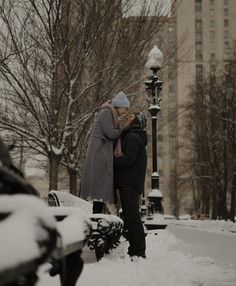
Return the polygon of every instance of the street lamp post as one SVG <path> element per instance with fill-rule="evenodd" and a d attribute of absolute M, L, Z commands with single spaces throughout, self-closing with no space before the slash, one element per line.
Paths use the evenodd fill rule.
<path fill-rule="evenodd" d="M 159 189 L 159 180 L 157 156 L 157 120 L 158 114 L 161 110 L 160 105 L 160 92 L 162 89 L 162 81 L 159 80 L 157 74 L 161 67 L 164 58 L 162 53 L 159 48 L 155 45 L 152 49 L 148 55 L 148 60 L 145 66 L 151 73 L 147 78 L 145 82 L 146 89 L 148 93 L 148 101 L 149 105 L 148 110 L 151 114 L 152 126 L 152 164 L 153 172 L 151 176 L 151 183 L 152 191 L 148 194 L 149 201 L 154 203 L 155 207 L 155 211 L 159 212 L 163 212 L 161 201 L 163 196 Z"/>

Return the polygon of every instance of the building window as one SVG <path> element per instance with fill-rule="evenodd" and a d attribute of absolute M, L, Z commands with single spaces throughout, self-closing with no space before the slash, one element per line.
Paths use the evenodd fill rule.
<path fill-rule="evenodd" d="M 227 39 L 229 38 L 229 31 L 224 31 L 224 38 Z"/>
<path fill-rule="evenodd" d="M 215 27 L 215 20 L 210 20 L 210 27 L 213 28 Z"/>
<path fill-rule="evenodd" d="M 173 85 L 169 85 L 169 91 L 173 91 L 174 90 L 174 86 Z M 172 81 L 171 79 L 170 81 Z"/>
<path fill-rule="evenodd" d="M 202 65 L 196 65 L 196 78 L 198 79 L 202 79 L 203 74 L 203 70 Z"/>
<path fill-rule="evenodd" d="M 225 19 L 227 20 L 224 20 L 224 27 L 229 27 L 229 20 Z"/>
<path fill-rule="evenodd" d="M 174 136 L 170 136 L 169 139 L 170 144 L 174 144 L 172 145 L 176 144 L 176 137 Z"/>
<path fill-rule="evenodd" d="M 175 80 L 171 79 L 169 81 L 169 89 L 172 89 L 174 85 L 174 81 Z"/>
<path fill-rule="evenodd" d="M 175 40 L 175 36 L 171 35 L 173 36 L 169 36 L 169 41 L 170 43 L 174 43 L 176 39 Z"/>
<path fill-rule="evenodd" d="M 202 20 L 197 20 L 196 23 L 196 28 L 197 30 L 201 30 L 202 28 Z"/>
<path fill-rule="evenodd" d="M 176 157 L 176 147 L 175 146 L 171 146 L 170 149 L 171 157 L 174 158 Z"/>
<path fill-rule="evenodd" d="M 210 50 L 214 50 L 215 48 L 215 43 L 214 42 L 210 42 Z"/>
<path fill-rule="evenodd" d="M 160 141 L 158 142 L 163 141 L 163 135 L 160 134 L 157 136 L 157 140 Z"/>
<path fill-rule="evenodd" d="M 195 0 L 196 3 L 202 3 L 202 0 Z"/>
<path fill-rule="evenodd" d="M 196 12 L 202 12 L 202 5 L 196 5 Z"/>
<path fill-rule="evenodd" d="M 195 7 L 196 17 L 201 17 L 202 15 L 202 4 L 199 0 L 199 2 L 196 2 Z"/>
<path fill-rule="evenodd" d="M 202 52 L 197 50 L 196 53 L 196 60 L 202 60 Z"/>
<path fill-rule="evenodd" d="M 215 65 L 211 65 L 210 68 L 210 74 L 213 75 L 215 74 L 216 70 L 216 66 Z"/>
<path fill-rule="evenodd" d="M 215 39 L 215 32 L 214 31 L 210 31 L 210 37 L 211 41 L 213 39 Z"/>
<path fill-rule="evenodd" d="M 201 42 L 202 40 L 202 33 L 201 32 L 197 32 L 196 35 L 196 40 L 197 42 Z"/>
<path fill-rule="evenodd" d="M 215 0 L 210 0 L 210 5 L 214 5 L 215 4 Z"/>
<path fill-rule="evenodd" d="M 224 56 L 224 60 L 230 60 L 230 54 L 229 53 L 225 53 Z"/>
<path fill-rule="evenodd" d="M 196 16 L 197 18 L 201 18 L 202 17 L 202 13 L 200 12 L 196 12 Z"/>
<path fill-rule="evenodd" d="M 231 71 L 231 65 L 230 64 L 226 64 L 225 67 L 225 71 L 228 73 L 232 72 Z"/>
<path fill-rule="evenodd" d="M 196 42 L 196 50 L 202 50 L 202 42 Z"/>
<path fill-rule="evenodd" d="M 168 32 L 173 32 L 174 31 L 174 27 L 168 27 Z"/>
<path fill-rule="evenodd" d="M 159 145 L 157 150 L 157 154 L 159 158 L 160 157 L 163 155 L 163 150 L 162 146 Z"/>
<path fill-rule="evenodd" d="M 175 112 L 171 111 L 169 113 L 169 121 L 173 121 L 175 118 Z"/>
<path fill-rule="evenodd" d="M 229 14 L 229 10 L 228 9 L 224 9 L 224 16 L 228 16 Z"/>
<path fill-rule="evenodd" d="M 202 65 L 196 65 L 196 70 L 197 74 L 201 74 L 202 72 Z"/>
<path fill-rule="evenodd" d="M 173 109 L 174 108 L 176 107 L 176 102 L 174 101 L 170 101 L 169 104 L 169 108 Z"/>
<path fill-rule="evenodd" d="M 170 121 L 169 124 L 169 130 L 172 135 L 176 130 L 175 122 L 174 121 Z"/>
<path fill-rule="evenodd" d="M 224 4 L 227 5 L 229 4 L 229 0 L 224 0 Z"/>
<path fill-rule="evenodd" d="M 211 53 L 210 55 L 210 59 L 211 61 L 215 60 L 215 53 Z"/>
<path fill-rule="evenodd" d="M 230 45 L 229 47 L 229 42 L 224 42 L 224 47 L 225 49 L 229 49 Z"/>
<path fill-rule="evenodd" d="M 214 16 L 214 9 L 212 7 L 210 10 L 210 16 Z"/>
<path fill-rule="evenodd" d="M 158 171 L 160 177 L 164 176 L 163 175 L 163 171 L 164 170 L 160 169 Z M 160 188 L 162 191 L 163 188 L 164 187 Z M 161 184 L 160 185 L 161 187 Z"/>
<path fill-rule="evenodd" d="M 170 97 L 174 97 L 175 95 L 176 94 L 172 91 L 169 91 L 169 95 Z"/>

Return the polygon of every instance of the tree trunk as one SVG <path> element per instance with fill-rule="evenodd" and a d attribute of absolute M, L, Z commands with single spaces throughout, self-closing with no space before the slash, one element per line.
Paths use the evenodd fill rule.
<path fill-rule="evenodd" d="M 78 196 L 77 180 L 77 171 L 72 169 L 70 169 L 68 170 L 69 178 L 69 183 L 70 193 L 73 195 Z"/>
<path fill-rule="evenodd" d="M 202 207 L 201 212 L 203 215 L 207 215 L 209 214 L 208 210 L 209 212 L 208 204 L 209 206 L 208 193 L 207 183 L 206 179 L 203 178 L 201 179 L 202 183 L 202 189 L 201 187 L 202 195 L 201 201 L 202 203 Z M 203 175 L 206 175 L 206 173 L 203 173 Z"/>
<path fill-rule="evenodd" d="M 225 220 L 229 219 L 228 218 L 227 200 L 227 196 L 228 182 L 228 151 L 227 147 L 226 140 L 224 140 L 224 146 L 223 150 L 224 156 L 223 154 L 224 162 L 223 160 L 224 166 L 223 180 L 222 197 L 221 205 L 222 211 L 222 218 Z M 224 130 L 226 130 L 226 126 L 224 126 Z M 225 134 L 225 138 L 227 136 L 226 132 Z"/>
<path fill-rule="evenodd" d="M 235 155 L 236 147 L 236 138 L 235 134 L 236 130 L 234 125 L 233 127 L 232 134 L 233 132 L 232 140 L 232 144 L 233 162 L 234 162 L 233 167 L 233 171 L 232 169 L 233 175 L 231 188 L 230 197 L 231 195 L 230 208 L 230 220 L 234 222 L 235 222 L 235 217 L 236 199 L 236 153 Z M 234 111 L 233 114 L 233 120 L 235 120 L 236 115 Z"/>
<path fill-rule="evenodd" d="M 49 157 L 49 162 L 50 166 L 49 167 L 49 191 L 52 190 L 58 190 L 58 176 L 59 170 L 60 156 L 57 155 L 53 153 L 51 153 Z"/>
<path fill-rule="evenodd" d="M 212 219 L 216 220 L 218 215 L 218 202 L 217 198 L 218 192 L 217 188 L 214 188 L 212 191 Z"/>
<path fill-rule="evenodd" d="M 236 190 L 235 192 L 236 184 L 236 174 L 234 174 L 233 177 L 233 181 L 231 189 L 231 198 L 230 213 L 230 220 L 234 222 L 235 222 L 235 210 L 236 204 L 235 206 L 236 194 Z"/>
<path fill-rule="evenodd" d="M 199 190 L 197 185 L 196 187 L 194 181 L 192 181 L 192 192 L 194 204 L 195 212 L 198 216 L 200 213 L 200 205 L 199 194 Z"/>

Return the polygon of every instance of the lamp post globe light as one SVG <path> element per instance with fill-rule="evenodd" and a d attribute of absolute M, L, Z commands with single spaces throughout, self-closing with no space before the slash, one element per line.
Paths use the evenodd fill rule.
<path fill-rule="evenodd" d="M 161 202 L 163 198 L 163 196 L 159 189 L 159 176 L 158 172 L 157 151 L 157 121 L 158 115 L 161 109 L 160 106 L 160 93 L 162 89 L 162 82 L 158 78 L 158 72 L 161 68 L 164 58 L 162 53 L 159 48 L 155 45 L 149 53 L 148 56 L 148 60 L 146 64 L 145 63 L 145 68 L 149 70 L 149 75 L 145 83 L 146 88 L 148 95 L 148 105 L 149 103 L 148 110 L 151 114 L 152 128 L 152 166 L 151 185 L 152 191 L 148 194 L 149 204 L 148 208 L 153 209 L 153 203 L 155 212 L 163 213 L 163 210 Z M 150 217 L 152 211 L 150 210 Z M 148 215 L 149 217 L 149 210 Z"/>

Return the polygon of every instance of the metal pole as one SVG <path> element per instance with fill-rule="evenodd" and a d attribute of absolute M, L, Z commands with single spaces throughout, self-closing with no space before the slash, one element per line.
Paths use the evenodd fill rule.
<path fill-rule="evenodd" d="M 161 81 L 158 81 L 157 73 L 159 69 L 155 68 L 156 69 L 152 69 L 153 72 L 149 79 L 151 80 L 145 82 L 146 86 L 146 89 L 150 92 L 151 96 L 149 103 L 149 106 L 148 111 L 149 111 L 151 115 L 152 125 L 152 162 L 153 172 L 151 178 L 151 180 L 152 190 L 157 189 L 159 189 L 159 176 L 158 172 L 157 155 L 157 116 L 160 110 L 159 101 L 160 101 L 159 96 L 159 92 L 161 91 L 162 83 Z"/>
<path fill-rule="evenodd" d="M 152 128 L 152 164 L 153 172 L 151 176 L 151 183 L 152 191 L 148 195 L 149 202 L 154 204 L 155 208 L 155 212 L 163 213 L 163 208 L 161 204 L 161 199 L 162 201 L 163 196 L 159 189 L 159 178 L 158 169 L 157 146 L 157 117 L 160 110 L 160 92 L 162 88 L 162 82 L 158 80 L 157 74 L 161 67 L 163 60 L 163 54 L 157 46 L 155 45 L 148 55 L 148 60 L 145 66 L 151 70 L 152 74 L 146 78 L 149 79 L 145 81 L 146 90 L 148 91 L 148 99 L 149 105 L 148 110 L 151 114 Z"/>
<path fill-rule="evenodd" d="M 153 173 L 151 178 L 152 182 L 152 189 L 159 189 L 159 178 L 158 173 L 157 156 L 157 118 L 153 116 L 152 117 L 152 157 Z"/>

